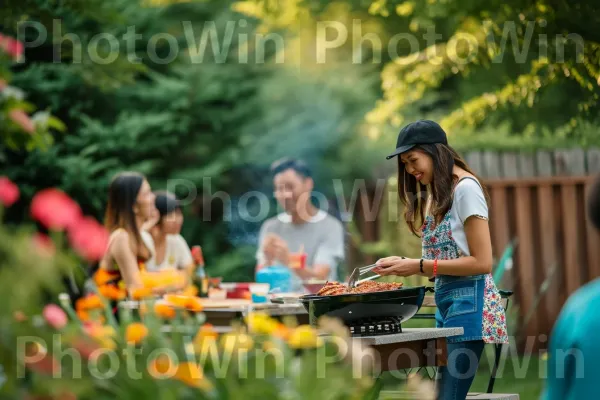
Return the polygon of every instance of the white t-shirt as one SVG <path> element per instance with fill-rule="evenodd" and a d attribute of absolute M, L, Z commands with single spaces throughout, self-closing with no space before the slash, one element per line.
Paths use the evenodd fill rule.
<path fill-rule="evenodd" d="M 177 234 L 178 235 L 166 235 L 166 245 L 164 258 L 160 264 L 157 264 L 156 259 L 156 252 L 153 240 L 150 235 L 144 236 L 143 235 L 144 241 L 151 251 L 152 255 L 151 259 L 146 262 L 146 269 L 149 271 L 155 271 L 167 269 L 183 269 L 193 264 L 193 260 L 190 248 L 185 240 L 181 235 Z M 149 241 L 146 239 L 150 237 Z"/>
<path fill-rule="evenodd" d="M 330 269 L 328 280 L 337 281 L 337 271 L 339 264 L 345 259 L 345 248 L 344 227 L 340 221 L 323 210 L 319 210 L 309 221 L 301 224 L 293 224 L 290 214 L 282 213 L 265 221 L 260 229 L 259 240 L 259 247 L 256 253 L 256 258 L 259 264 L 263 264 L 266 260 L 262 250 L 264 240 L 269 233 L 275 234 L 285 241 L 291 253 L 298 253 L 302 248 L 307 255 L 306 264 L 308 269 L 317 264 L 329 265 Z"/>
<path fill-rule="evenodd" d="M 464 228 L 464 224 L 467 219 L 472 216 L 476 216 L 488 220 L 488 208 L 483 191 L 479 184 L 474 179 L 464 178 L 455 187 L 453 202 L 450 211 L 450 219 L 452 235 L 460 250 L 463 256 L 469 256 L 470 254 L 467 240 Z"/>

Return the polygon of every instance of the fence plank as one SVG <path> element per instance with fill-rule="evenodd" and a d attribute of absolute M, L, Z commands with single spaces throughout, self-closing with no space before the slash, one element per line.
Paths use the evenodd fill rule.
<path fill-rule="evenodd" d="M 517 249 L 517 269 L 519 280 L 519 294 L 521 313 L 522 316 L 527 315 L 534 306 L 534 290 L 532 290 L 532 284 L 534 281 L 534 259 L 531 218 L 531 200 L 530 189 L 526 187 L 517 187 L 515 191 L 516 219 L 516 227 L 519 243 Z M 524 327 L 524 334 L 527 336 L 533 336 L 538 334 L 538 322 L 536 313 L 533 312 L 530 319 Z"/>
<path fill-rule="evenodd" d="M 498 178 L 502 177 L 502 173 L 500 163 L 500 159 L 498 153 L 490 151 L 485 151 L 482 155 L 482 161 L 484 166 L 485 172 L 487 178 Z"/>
<path fill-rule="evenodd" d="M 545 279 L 549 277 L 552 268 L 556 265 L 557 270 L 554 274 L 544 300 L 549 323 L 548 330 L 552 328 L 551 324 L 556 320 L 561 307 L 558 296 L 561 276 L 558 269 L 562 267 L 557 250 L 556 236 L 558 227 L 554 217 L 553 188 L 549 185 L 543 185 L 538 188 L 537 199 L 537 209 L 538 213 L 537 218 L 540 225 L 540 235 L 541 261 L 542 265 L 545 270 Z"/>
<path fill-rule="evenodd" d="M 558 150 L 554 152 L 554 161 L 556 173 L 558 175 L 580 175 L 585 174 L 585 154 L 583 149 Z"/>
<path fill-rule="evenodd" d="M 585 195 L 586 225 L 586 238 L 588 267 L 588 274 L 590 280 L 600 277 L 600 234 L 596 228 L 592 224 L 587 214 L 587 210 L 589 209 L 589 198 L 588 194 L 591 184 L 586 187 Z"/>
<path fill-rule="evenodd" d="M 536 172 L 535 165 L 536 165 L 535 154 L 522 152 L 520 153 L 518 158 L 519 164 L 519 172 L 520 176 L 528 178 L 536 176 Z"/>
<path fill-rule="evenodd" d="M 486 174 L 482 164 L 481 155 L 480 151 L 473 151 L 466 154 L 465 160 L 471 169 L 480 177 L 486 177 Z"/>
<path fill-rule="evenodd" d="M 549 151 L 537 151 L 536 154 L 536 168 L 538 176 L 546 177 L 553 176 L 554 172 L 552 166 L 553 166 L 552 155 Z"/>
<path fill-rule="evenodd" d="M 590 174 L 596 174 L 600 173 L 600 149 L 591 149 L 587 151 L 587 173 Z"/>
<path fill-rule="evenodd" d="M 501 154 L 501 161 L 503 177 L 508 178 L 515 178 L 519 177 L 519 168 L 517 154 L 512 152 L 505 152 Z"/>
<path fill-rule="evenodd" d="M 578 260 L 578 244 L 579 236 L 578 231 L 576 186 L 566 184 L 561 187 L 561 192 L 563 224 L 563 234 L 564 262 L 563 271 L 565 272 L 567 296 L 570 296 L 574 291 L 580 287 L 582 283 Z"/>
<path fill-rule="evenodd" d="M 490 187 L 491 210 L 490 223 L 494 245 L 495 255 L 499 257 L 511 240 L 510 233 L 506 188 L 502 187 Z"/>

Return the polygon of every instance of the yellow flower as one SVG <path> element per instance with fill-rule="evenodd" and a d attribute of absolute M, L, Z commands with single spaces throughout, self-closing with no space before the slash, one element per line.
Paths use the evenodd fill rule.
<path fill-rule="evenodd" d="M 136 344 L 140 343 L 148 334 L 148 328 L 144 324 L 140 323 L 132 323 L 127 326 L 125 336 L 127 342 L 132 342 Z"/>
<path fill-rule="evenodd" d="M 214 327 L 210 324 L 203 324 L 194 338 L 193 343 L 194 351 L 199 354 L 209 353 L 211 348 L 214 348 L 217 344 L 218 333 L 214 329 Z"/>
<path fill-rule="evenodd" d="M 262 347 L 265 352 L 267 352 L 271 350 L 277 349 L 278 347 L 276 344 L 271 341 L 268 340 L 263 343 Z"/>
<path fill-rule="evenodd" d="M 263 313 L 251 313 L 247 319 L 248 325 L 250 332 L 270 335 L 277 331 L 279 327 L 279 323 L 274 319 Z"/>
<path fill-rule="evenodd" d="M 188 362 L 184 362 L 178 365 L 177 370 L 173 378 L 178 380 L 190 386 L 202 389 L 203 390 L 208 391 L 212 389 L 212 385 L 204 376 L 202 369 L 196 363 Z"/>
<path fill-rule="evenodd" d="M 214 352 L 218 351 L 217 346 L 217 339 L 214 337 L 204 337 L 193 342 L 193 351 L 197 354 L 215 354 Z"/>
<path fill-rule="evenodd" d="M 186 296 L 197 296 L 198 294 L 198 290 L 195 286 L 191 285 L 190 285 L 183 290 L 182 294 Z"/>
<path fill-rule="evenodd" d="M 240 350 L 247 351 L 253 348 L 254 344 L 253 339 L 249 335 L 242 333 L 227 333 L 222 336 L 220 343 L 224 351 L 230 353 L 239 352 Z"/>
<path fill-rule="evenodd" d="M 317 347 L 321 346 L 323 342 L 322 338 L 318 337 L 317 331 L 309 325 L 300 325 L 292 331 L 288 341 L 289 346 L 293 348 L 300 349 L 304 349 Z"/>
<path fill-rule="evenodd" d="M 113 339 L 116 335 L 114 328 L 110 326 L 106 326 L 94 323 L 85 328 L 88 335 L 93 338 L 103 347 L 109 349 L 115 349 L 116 345 Z"/>
<path fill-rule="evenodd" d="M 171 294 L 165 296 L 165 299 L 171 306 L 196 312 L 202 311 L 203 307 L 201 299 L 199 297 L 191 296 L 177 295 Z"/>
<path fill-rule="evenodd" d="M 116 349 L 117 346 L 115 342 L 112 338 L 108 337 L 100 337 L 93 339 L 98 342 L 100 346 L 107 349 L 112 350 Z"/>

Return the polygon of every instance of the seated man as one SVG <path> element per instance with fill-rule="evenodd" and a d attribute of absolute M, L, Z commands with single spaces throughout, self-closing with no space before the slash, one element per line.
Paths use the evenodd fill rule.
<path fill-rule="evenodd" d="M 600 375 L 600 345 L 594 338 L 595 334 L 600 331 L 600 315 L 597 311 L 600 303 L 600 278 L 597 278 L 572 294 L 561 311 L 550 338 L 550 344 L 548 354 L 548 376 L 545 393 L 542 398 L 546 400 L 573 400 L 598 398 L 598 383 Z M 594 184 L 589 195 L 588 215 L 595 228 L 600 230 L 600 176 Z M 579 268 L 579 265 L 570 265 L 569 268 Z"/>
<path fill-rule="evenodd" d="M 300 160 L 285 159 L 272 164 L 271 171 L 274 181 L 274 194 L 279 204 L 285 212 L 265 221 L 261 228 L 259 238 L 259 248 L 257 252 L 257 271 L 263 267 L 273 265 L 284 265 L 292 268 L 297 278 L 293 285 L 296 290 L 300 288 L 299 281 L 312 279 L 325 280 L 337 280 L 337 266 L 344 258 L 344 230 L 341 222 L 326 212 L 315 207 L 310 200 L 314 184 L 309 168 Z M 305 268 L 297 268 L 302 252 L 306 255 Z"/>

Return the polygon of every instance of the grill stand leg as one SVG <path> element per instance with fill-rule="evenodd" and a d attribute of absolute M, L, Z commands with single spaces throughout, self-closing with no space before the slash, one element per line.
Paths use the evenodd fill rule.
<path fill-rule="evenodd" d="M 493 391 L 494 386 L 497 372 L 500 358 L 501 357 L 503 345 L 501 344 L 494 344 L 495 350 L 495 358 L 493 367 L 488 386 L 487 393 L 492 393 Z"/>

